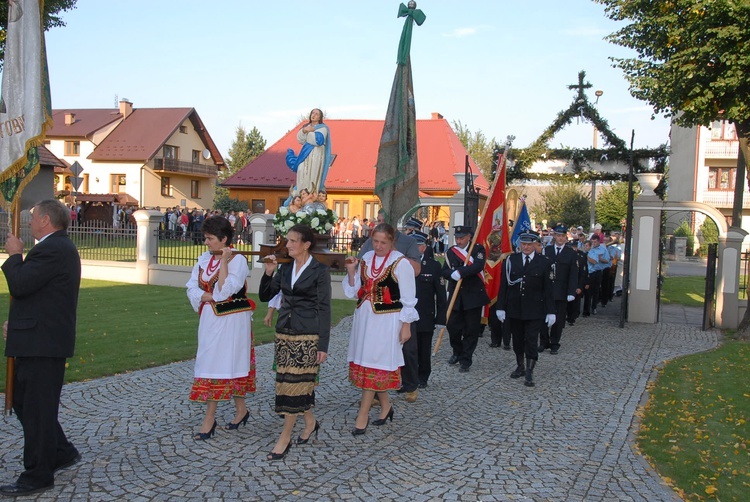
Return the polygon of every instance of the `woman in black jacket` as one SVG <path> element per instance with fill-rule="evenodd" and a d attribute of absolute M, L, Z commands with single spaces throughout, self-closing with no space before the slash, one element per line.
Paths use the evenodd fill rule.
<path fill-rule="evenodd" d="M 296 225 L 288 231 L 286 247 L 293 262 L 281 266 L 277 273 L 277 261 L 273 255 L 266 261 L 265 272 L 260 282 L 259 297 L 261 301 L 269 302 L 280 291 L 283 297 L 278 312 L 275 341 L 276 386 L 275 411 L 284 417 L 284 425 L 280 436 L 274 448 L 267 456 L 268 460 L 279 460 L 284 458 L 291 446 L 293 429 L 298 415 L 304 415 L 305 429 L 296 439 L 297 444 L 307 444 L 314 432 L 316 436 L 320 427 L 312 412 L 315 402 L 315 388 L 319 367 L 327 358 L 331 321 L 331 286 L 329 269 L 314 258 L 309 252 L 315 236 L 309 226 Z"/>

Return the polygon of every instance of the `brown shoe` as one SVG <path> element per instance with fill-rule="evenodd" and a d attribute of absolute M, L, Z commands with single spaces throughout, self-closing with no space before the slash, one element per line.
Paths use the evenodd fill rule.
<path fill-rule="evenodd" d="M 412 403 L 416 402 L 418 395 L 418 391 L 416 388 L 415 390 L 410 392 L 406 392 L 405 397 L 406 402 L 411 403 Z"/>

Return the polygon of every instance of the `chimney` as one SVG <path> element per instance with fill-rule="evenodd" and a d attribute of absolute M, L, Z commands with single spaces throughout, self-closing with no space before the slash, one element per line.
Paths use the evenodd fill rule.
<path fill-rule="evenodd" d="M 431 116 L 432 120 L 440 120 L 444 118 L 443 115 L 437 112 L 432 112 Z"/>
<path fill-rule="evenodd" d="M 65 125 L 71 125 L 75 123 L 75 114 L 73 113 L 66 113 L 65 116 Z"/>
<path fill-rule="evenodd" d="M 131 114 L 133 110 L 133 106 L 131 102 L 126 99 L 119 100 L 119 109 L 120 113 L 123 117 L 124 120 Z"/>

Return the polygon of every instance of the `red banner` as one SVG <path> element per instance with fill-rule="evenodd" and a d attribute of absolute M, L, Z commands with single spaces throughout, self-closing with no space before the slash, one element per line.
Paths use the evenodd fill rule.
<path fill-rule="evenodd" d="M 501 263 L 505 256 L 511 252 L 510 238 L 508 228 L 508 217 L 505 204 L 506 174 L 506 154 L 502 154 L 498 162 L 498 170 L 492 190 L 487 200 L 482 220 L 479 224 L 476 241 L 484 246 L 487 254 L 484 270 L 485 285 L 490 302 L 483 310 L 483 322 L 486 323 L 490 307 L 495 303 L 499 289 L 502 272 Z"/>

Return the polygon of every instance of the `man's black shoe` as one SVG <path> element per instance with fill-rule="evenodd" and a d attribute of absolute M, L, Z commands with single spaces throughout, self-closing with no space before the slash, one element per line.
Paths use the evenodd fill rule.
<path fill-rule="evenodd" d="M 458 363 L 459 358 L 458 356 L 454 354 L 447 360 L 448 364 L 451 365 Z"/>
<path fill-rule="evenodd" d="M 466 373 L 464 372 L 469 372 L 469 366 L 463 365 L 461 365 L 459 369 L 459 372 Z"/>
<path fill-rule="evenodd" d="M 492 348 L 496 348 L 500 347 L 500 344 L 495 342 L 493 342 L 488 345 Z"/>
<path fill-rule="evenodd" d="M 418 385 L 418 389 L 425 389 L 427 387 L 427 383 L 419 383 Z"/>
<path fill-rule="evenodd" d="M 558 349 L 551 349 L 550 351 L 550 355 L 551 354 L 555 355 L 558 354 Z"/>
<path fill-rule="evenodd" d="M 509 345 L 503 345 L 503 347 L 501 347 L 505 350 L 511 350 L 511 346 Z"/>
<path fill-rule="evenodd" d="M 582 317 L 589 317 L 590 315 L 590 313 L 586 312 L 585 311 L 582 315 Z"/>
<path fill-rule="evenodd" d="M 67 461 L 63 462 L 54 467 L 54 472 L 71 467 L 80 461 L 82 457 L 81 457 L 80 453 L 77 453 L 73 458 Z"/>
<path fill-rule="evenodd" d="M 546 347 L 540 345 L 539 347 L 538 345 L 538 353 L 543 353 L 545 351 Z"/>
<path fill-rule="evenodd" d="M 403 394 L 401 393 L 405 393 L 407 392 L 405 388 L 403 387 L 402 387 L 396 391 L 398 392 L 396 393 Z"/>
<path fill-rule="evenodd" d="M 45 491 L 54 487 L 54 483 L 41 487 L 36 487 L 17 482 L 9 485 L 0 486 L 0 494 L 8 496 L 20 496 L 29 495 Z"/>

